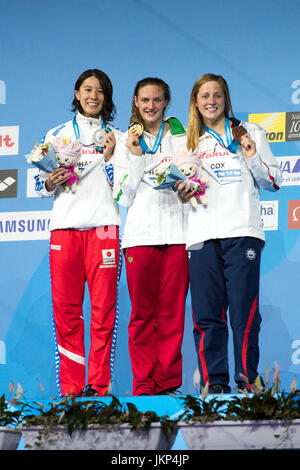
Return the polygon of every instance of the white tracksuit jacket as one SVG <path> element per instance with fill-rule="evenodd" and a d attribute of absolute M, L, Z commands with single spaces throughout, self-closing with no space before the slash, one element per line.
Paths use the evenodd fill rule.
<path fill-rule="evenodd" d="M 106 163 L 103 158 L 103 155 L 96 150 L 93 146 L 89 146 L 92 141 L 92 137 L 96 129 L 101 128 L 102 124 L 102 119 L 88 118 L 78 113 L 76 117 L 80 133 L 80 140 L 83 144 L 81 158 L 76 166 L 83 171 L 82 175 L 77 183 L 77 188 L 74 194 L 70 191 L 66 193 L 61 187 L 57 187 L 54 191 L 49 192 L 45 189 L 44 184 L 45 180 L 49 175 L 41 171 L 39 174 L 39 181 L 36 185 L 37 190 L 41 196 L 46 197 L 54 195 L 54 201 L 50 223 L 50 231 L 58 229 L 65 229 L 70 228 L 84 230 L 107 225 L 115 225 L 119 226 L 121 222 L 118 208 L 116 203 L 113 198 L 112 191 L 107 175 L 106 170 L 112 171 L 112 166 L 113 158 Z M 76 138 L 73 125 L 73 119 L 48 131 L 43 140 L 45 142 L 52 142 L 54 137 L 59 136 L 74 139 Z M 108 125 L 108 127 L 113 130 L 117 140 L 122 136 L 121 132 Z"/>
<path fill-rule="evenodd" d="M 221 167 L 226 158 L 230 158 L 228 150 L 218 143 L 216 139 L 207 132 L 200 136 L 198 149 L 202 152 L 202 178 L 209 180 L 206 193 L 207 207 L 199 204 L 195 210 L 189 202 L 187 249 L 199 249 L 205 240 L 232 237 L 250 236 L 265 240 L 265 235 L 263 229 L 263 224 L 260 214 L 260 187 L 266 190 L 275 191 L 279 189 L 281 182 L 281 170 L 269 146 L 264 129 L 257 124 L 246 122 L 239 123 L 250 133 L 251 139 L 255 141 L 257 152 L 251 159 L 244 158 L 240 145 L 238 148 L 236 157 L 240 163 L 241 173 L 241 181 L 227 184 L 220 184 L 215 173 L 217 163 Z"/>
<path fill-rule="evenodd" d="M 140 157 L 131 154 L 125 145 L 127 138 L 127 131 L 116 145 L 114 156 L 114 197 L 119 204 L 129 208 L 122 238 L 122 248 L 147 245 L 186 244 L 187 218 L 187 213 L 179 202 L 176 193 L 170 189 L 162 190 L 153 189 L 154 170 L 161 166 L 168 165 L 178 150 L 185 147 L 186 139 L 186 132 L 182 126 L 180 132 L 171 127 L 163 138 L 156 154 L 146 154 Z M 144 131 L 144 138 L 149 148 L 153 148 L 155 137 Z"/>

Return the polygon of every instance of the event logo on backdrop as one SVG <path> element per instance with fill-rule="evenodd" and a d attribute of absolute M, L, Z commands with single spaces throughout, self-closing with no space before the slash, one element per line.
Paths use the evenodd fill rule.
<path fill-rule="evenodd" d="M 249 114 L 248 118 L 250 122 L 253 122 L 258 124 L 265 129 L 267 137 L 269 142 L 279 142 L 296 141 L 300 140 L 300 111 L 298 112 L 289 112 L 269 113 Z"/>
<path fill-rule="evenodd" d="M 294 105 L 300 104 L 300 80 L 294 80 L 291 85 L 291 88 L 296 90 L 292 93 L 291 100 Z"/>

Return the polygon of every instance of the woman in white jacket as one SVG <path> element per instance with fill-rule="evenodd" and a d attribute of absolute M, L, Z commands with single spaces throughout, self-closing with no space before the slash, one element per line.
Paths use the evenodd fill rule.
<path fill-rule="evenodd" d="M 175 193 L 170 190 L 154 190 L 155 171 L 170 163 L 178 149 L 185 146 L 186 131 L 176 118 L 165 118 L 164 114 L 170 99 L 169 86 L 162 80 L 150 77 L 139 81 L 135 88 L 130 123 L 138 122 L 138 127 L 142 124 L 144 128 L 143 134 L 126 133 L 122 142 L 117 143 L 114 156 L 114 196 L 121 205 L 128 207 L 128 211 L 122 241 L 122 247 L 125 253 L 126 271 L 132 310 L 129 325 L 129 349 L 133 374 L 133 395 L 151 395 L 172 393 L 182 384 L 182 363 L 181 348 L 184 328 L 185 304 L 188 287 L 188 264 L 185 246 L 186 238 L 186 217 Z"/>
<path fill-rule="evenodd" d="M 209 384 L 209 391 L 213 393 L 230 392 L 227 349 L 228 332 L 226 315 L 228 307 L 233 334 L 235 367 L 235 379 L 238 389 L 250 389 L 258 374 L 259 348 L 258 341 L 261 319 L 259 308 L 259 280 L 261 252 L 265 239 L 260 213 L 259 187 L 272 191 L 278 190 L 281 182 L 281 171 L 270 149 L 264 130 L 256 124 L 236 121 L 233 117 L 229 92 L 227 84 L 223 77 L 212 74 L 205 74 L 196 81 L 191 94 L 187 144 L 188 149 L 201 151 L 202 177 L 209 181 L 206 193 L 207 206 L 199 205 L 195 209 L 190 205 L 188 224 L 187 247 L 189 251 L 190 283 L 194 323 L 194 335 L 201 377 L 202 386 Z M 190 184 L 179 184 L 179 196 L 184 203 L 188 202 L 193 193 L 190 189 Z"/>
<path fill-rule="evenodd" d="M 51 237 L 50 242 L 50 259 L 54 328 L 57 345 L 57 383 L 61 395 L 73 394 L 86 396 L 105 395 L 109 390 L 113 369 L 116 334 L 116 322 L 117 286 L 120 273 L 119 254 L 119 232 L 120 218 L 118 208 L 112 196 L 112 184 L 109 179 L 110 161 L 115 145 L 116 135 L 122 134 L 108 123 L 114 118 L 115 109 L 112 97 L 113 89 L 109 78 L 105 73 L 97 69 L 91 69 L 82 73 L 76 81 L 73 102 L 73 110 L 76 114 L 73 119 L 50 130 L 44 138 L 44 142 L 52 142 L 57 137 L 74 140 L 79 139 L 81 146 L 81 156 L 76 167 L 82 172 L 77 183 L 77 192 L 65 191 L 62 185 L 67 182 L 69 175 L 62 166 L 49 174 L 40 173 L 38 189 L 41 196 L 54 198 L 50 224 Z M 85 387 L 86 378 L 84 332 L 84 324 L 82 308 L 86 280 L 88 285 L 91 304 L 91 342 L 88 365 L 87 386 Z M 96 138 L 102 131 L 106 136 L 103 144 L 97 144 Z"/>

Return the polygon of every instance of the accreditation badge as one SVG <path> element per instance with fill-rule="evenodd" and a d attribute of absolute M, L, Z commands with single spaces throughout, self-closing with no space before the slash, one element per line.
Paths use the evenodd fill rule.
<path fill-rule="evenodd" d="M 209 167 L 210 171 L 214 176 L 217 181 L 221 184 L 230 184 L 242 181 L 242 176 L 240 159 L 238 155 L 230 153 L 229 151 L 224 149 L 224 151 L 220 151 L 208 153 L 204 154 L 204 165 Z"/>
<path fill-rule="evenodd" d="M 162 158 L 161 155 L 158 159 L 155 155 L 151 159 L 151 156 L 148 156 L 148 165 L 146 166 L 142 180 L 145 183 L 153 187 L 156 185 L 155 183 L 157 172 L 162 172 L 167 171 L 168 167 L 169 168 L 172 161 L 172 157 L 167 156 Z"/>

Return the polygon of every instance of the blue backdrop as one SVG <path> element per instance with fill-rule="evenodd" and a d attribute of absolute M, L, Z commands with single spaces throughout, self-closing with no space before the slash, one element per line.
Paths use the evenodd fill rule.
<path fill-rule="evenodd" d="M 45 397 L 56 396 L 54 352 L 55 348 L 51 322 L 52 312 L 48 263 L 48 224 L 52 201 L 39 199 L 33 192 L 35 169 L 28 166 L 24 156 L 50 127 L 70 119 L 74 83 L 80 73 L 87 68 L 100 68 L 110 76 L 114 86 L 114 98 L 117 108 L 116 126 L 123 130 L 127 128 L 133 91 L 136 81 L 147 76 L 159 76 L 169 83 L 173 95 L 168 114 L 177 116 L 187 125 L 189 95 L 196 79 L 204 73 L 210 72 L 223 75 L 230 85 L 233 107 L 237 117 L 261 123 L 267 130 L 272 151 L 283 167 L 284 185 L 278 193 L 261 192 L 261 209 L 267 240 L 262 259 L 261 298 L 262 327 L 260 368 L 263 376 L 265 367 L 273 367 L 275 360 L 280 366 L 283 386 L 287 389 L 294 375 L 300 380 L 299 278 L 300 258 L 300 197 L 300 159 L 299 155 L 300 139 L 299 1 L 295 0 L 280 1 L 254 0 L 250 2 L 224 1 L 133 0 L 108 2 L 97 0 L 11 0 L 1 2 L 0 61 L 0 358 L 0 393 L 8 393 L 9 382 L 20 383 L 28 400 L 40 397 L 42 383 Z M 119 293 L 119 324 L 113 393 L 120 395 L 130 394 L 132 377 L 127 344 L 127 328 L 130 312 L 130 303 L 123 269 Z M 197 364 L 193 343 L 190 301 L 188 296 L 183 351 L 183 393 L 194 393 L 193 374 Z M 86 294 L 85 313 L 87 324 L 89 316 L 89 298 Z M 88 348 L 89 332 L 87 327 L 86 338 Z M 122 210 L 123 221 L 127 214 Z"/>

